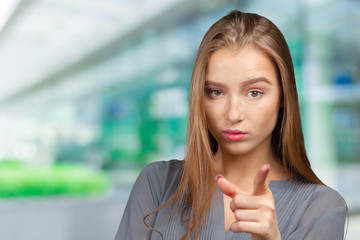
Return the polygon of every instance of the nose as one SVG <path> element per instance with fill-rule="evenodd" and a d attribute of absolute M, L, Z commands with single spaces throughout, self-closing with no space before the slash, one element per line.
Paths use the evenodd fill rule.
<path fill-rule="evenodd" d="M 228 115 L 228 120 L 233 123 L 236 123 L 244 120 L 244 115 L 241 101 L 240 101 L 239 97 L 233 96 L 230 100 L 229 107 L 227 115 Z"/>

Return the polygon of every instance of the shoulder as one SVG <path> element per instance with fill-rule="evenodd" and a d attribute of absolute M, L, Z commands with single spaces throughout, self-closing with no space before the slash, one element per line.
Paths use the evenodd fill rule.
<path fill-rule="evenodd" d="M 150 226 L 154 226 L 158 213 L 147 215 L 164 204 L 174 191 L 177 182 L 177 177 L 181 171 L 182 161 L 174 160 L 169 161 L 164 161 L 154 162 L 149 164 L 143 168 L 134 184 L 127 203 L 116 237 L 116 239 L 150 239 L 152 232 L 151 227 L 146 227 L 144 223 L 145 215 L 146 217 L 146 223 Z"/>
<path fill-rule="evenodd" d="M 174 159 L 173 160 L 152 162 L 147 165 L 146 165 L 141 174 L 145 173 L 148 177 L 152 178 L 156 178 L 160 180 L 164 179 L 168 176 L 175 176 L 179 175 L 180 172 L 182 167 L 182 161 Z"/>
<path fill-rule="evenodd" d="M 296 179 L 298 178 L 293 178 L 288 180 L 280 182 L 275 182 L 270 184 L 271 189 L 273 192 L 274 198 L 279 208 L 279 211 L 290 212 L 294 213 L 295 209 L 299 210 L 298 211 L 299 217 L 306 212 L 315 210 L 319 215 L 324 214 L 335 211 L 343 213 L 347 212 L 347 206 L 345 201 L 339 193 L 333 189 L 327 186 L 319 184 L 311 183 L 307 181 Z"/>
<path fill-rule="evenodd" d="M 338 192 L 327 186 L 319 184 L 301 182 L 292 184 L 292 189 L 297 189 L 292 192 L 292 195 L 287 198 L 286 209 L 280 213 L 282 217 L 279 221 L 279 226 L 281 227 L 282 235 L 286 239 L 317 239 L 321 240 L 330 239 L 343 239 L 345 222 L 347 211 L 346 203 Z"/>
<path fill-rule="evenodd" d="M 345 207 L 346 205 L 345 201 L 341 195 L 335 190 L 330 187 L 325 185 L 306 182 L 301 182 L 301 180 L 299 184 L 298 182 L 298 191 L 305 193 L 306 192 L 308 196 L 309 201 L 309 205 L 316 205 L 320 204 L 323 207 L 333 208 L 336 207 Z"/>
<path fill-rule="evenodd" d="M 283 182 L 274 188 L 274 196 L 277 214 L 279 223 L 279 228 L 283 236 L 287 239 L 342 239 L 347 208 L 344 200 L 338 192 L 327 186 L 293 178 L 292 180 L 288 180 Z"/>
<path fill-rule="evenodd" d="M 270 182 L 270 187 L 274 188 L 275 190 L 279 191 L 280 189 L 284 191 L 291 192 L 292 194 L 296 192 L 302 195 L 306 195 L 306 197 L 312 200 L 331 200 L 335 203 L 344 204 L 345 202 L 341 195 L 335 190 L 325 185 L 314 183 L 312 183 L 297 177 L 293 177 L 284 181 L 274 182 Z"/>
<path fill-rule="evenodd" d="M 346 211 L 346 203 L 344 199 L 338 192 L 328 186 L 317 184 L 312 195 L 312 204 L 316 204 L 323 207 L 329 210 L 340 209 Z"/>
<path fill-rule="evenodd" d="M 307 195 L 306 205 L 304 210 L 311 212 L 315 210 L 320 215 L 324 215 L 330 213 L 341 213 L 340 215 L 346 214 L 347 210 L 347 206 L 345 201 L 343 197 L 335 190 L 328 186 L 320 184 L 308 183 L 302 183 L 298 189 L 299 192 L 304 195 Z"/>
<path fill-rule="evenodd" d="M 145 166 L 138 178 L 142 183 L 147 182 L 153 190 L 154 191 L 159 193 L 159 199 L 168 199 L 176 189 L 179 182 L 179 178 L 183 163 L 183 161 L 174 159 L 173 160 L 152 162 Z"/>
<path fill-rule="evenodd" d="M 146 171 L 151 171 L 162 172 L 175 171 L 181 169 L 182 163 L 183 162 L 182 160 L 172 159 L 173 160 L 164 161 L 160 161 L 152 162 L 146 165 L 144 169 Z"/>

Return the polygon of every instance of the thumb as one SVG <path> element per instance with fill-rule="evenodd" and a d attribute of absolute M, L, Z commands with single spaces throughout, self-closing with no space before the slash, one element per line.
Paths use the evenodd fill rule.
<path fill-rule="evenodd" d="M 215 178 L 217 182 L 217 184 L 222 192 L 226 195 L 232 198 L 239 193 L 239 189 L 232 183 L 223 177 L 222 175 L 218 174 Z"/>
<path fill-rule="evenodd" d="M 254 181 L 253 195 L 262 195 L 266 193 L 268 189 L 268 186 L 266 182 L 267 177 L 270 169 L 270 165 L 268 164 L 264 164 L 266 165 L 263 165 L 255 176 Z"/>

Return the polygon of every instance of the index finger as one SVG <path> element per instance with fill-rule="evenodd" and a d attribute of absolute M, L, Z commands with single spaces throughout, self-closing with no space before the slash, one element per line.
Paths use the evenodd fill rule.
<path fill-rule="evenodd" d="M 255 176 L 254 180 L 253 195 L 262 195 L 266 193 L 268 189 L 268 186 L 266 182 L 267 177 L 270 170 L 270 165 L 268 164 L 264 164 L 266 165 L 263 165 Z"/>
<path fill-rule="evenodd" d="M 230 182 L 221 175 L 219 174 L 215 176 L 217 183 L 217 184 L 222 192 L 226 195 L 232 198 L 233 198 L 238 194 L 240 193 L 239 189 L 234 184 Z"/>

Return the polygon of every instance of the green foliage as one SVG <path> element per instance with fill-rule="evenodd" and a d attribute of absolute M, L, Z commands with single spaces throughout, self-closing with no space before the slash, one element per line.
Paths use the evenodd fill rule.
<path fill-rule="evenodd" d="M 29 165 L 16 161 L 10 161 L 0 161 L 0 198 L 17 197 L 30 197 L 56 195 L 72 195 L 70 196 L 101 194 L 105 193 L 109 186 L 109 180 L 105 173 L 96 172 L 81 166 L 65 164 L 56 164 L 49 166 L 37 166 Z"/>

